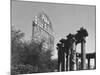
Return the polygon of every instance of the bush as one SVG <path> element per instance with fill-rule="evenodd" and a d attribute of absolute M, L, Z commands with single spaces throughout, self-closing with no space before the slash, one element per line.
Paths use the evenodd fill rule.
<path fill-rule="evenodd" d="M 36 70 L 37 67 L 33 67 L 32 65 L 26 64 L 28 65 L 19 64 L 14 66 L 13 66 L 11 70 L 12 70 L 11 75 L 24 74 L 32 73 L 36 73 L 37 72 L 37 68 Z"/>

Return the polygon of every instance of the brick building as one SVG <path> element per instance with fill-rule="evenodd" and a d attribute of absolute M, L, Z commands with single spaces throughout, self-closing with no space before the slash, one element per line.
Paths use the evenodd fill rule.
<path fill-rule="evenodd" d="M 54 34 L 51 22 L 48 16 L 43 12 L 41 13 L 40 13 L 36 16 L 34 17 L 33 22 L 33 26 L 32 35 L 32 39 L 38 42 L 41 42 L 42 40 L 43 44 L 43 48 L 48 49 L 54 49 Z"/>

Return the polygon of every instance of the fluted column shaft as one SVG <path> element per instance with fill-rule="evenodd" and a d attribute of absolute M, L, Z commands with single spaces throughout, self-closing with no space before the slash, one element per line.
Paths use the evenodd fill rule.
<path fill-rule="evenodd" d="M 85 70 L 86 68 L 86 59 L 85 46 L 85 37 L 83 37 L 83 39 L 81 43 L 81 56 L 82 54 L 81 61 L 81 69 Z"/>

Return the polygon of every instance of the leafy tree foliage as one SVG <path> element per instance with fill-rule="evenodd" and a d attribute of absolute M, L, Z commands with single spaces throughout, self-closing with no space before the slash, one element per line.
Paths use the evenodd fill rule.
<path fill-rule="evenodd" d="M 11 35 L 11 74 L 13 75 L 20 74 L 35 73 L 47 72 L 51 72 L 55 70 L 57 66 L 55 65 L 57 65 L 57 61 L 55 62 L 56 61 L 51 59 L 52 53 L 51 55 L 52 50 L 48 49 L 47 51 L 43 50 L 42 45 L 43 47 L 43 42 L 40 42 L 36 43 L 35 41 L 31 40 L 30 42 L 26 42 L 22 40 L 24 36 L 24 32 L 23 34 L 20 30 L 13 30 L 12 28 Z"/>

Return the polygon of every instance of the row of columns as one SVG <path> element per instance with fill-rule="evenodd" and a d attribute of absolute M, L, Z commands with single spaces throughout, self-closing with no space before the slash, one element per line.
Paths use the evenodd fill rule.
<path fill-rule="evenodd" d="M 76 57 L 76 45 L 79 43 L 81 43 L 81 69 L 84 69 L 82 70 L 86 69 L 86 61 L 85 46 L 85 38 L 87 35 L 84 36 L 84 34 L 82 35 L 82 33 L 80 34 L 81 36 L 79 36 L 79 33 L 75 34 L 77 35 L 70 34 L 66 37 L 69 39 L 61 41 L 60 42 L 57 46 L 58 52 L 58 70 L 59 72 L 61 67 L 61 71 L 63 71 L 67 70 L 65 71 L 72 70 L 70 71 L 74 70 L 72 71 L 77 70 L 77 65 L 76 60 L 77 62 Z M 87 33 L 86 30 L 85 33 Z M 82 29 L 85 30 L 83 28 Z M 80 30 L 81 32 L 81 28 Z M 84 33 L 84 31 L 83 32 Z"/>
<path fill-rule="evenodd" d="M 93 66 L 95 70 L 96 68 L 96 57 L 95 56 L 93 57 L 89 57 L 87 58 L 88 62 L 88 69 L 91 69 L 91 65 L 90 62 L 91 64 L 90 60 L 93 59 L 94 59 L 94 66 Z"/>
<path fill-rule="evenodd" d="M 96 67 L 96 60 L 95 53 L 89 53 L 84 55 L 86 56 L 85 63 L 85 69 L 89 69 L 87 70 L 91 69 L 95 69 Z M 76 60 L 77 64 L 77 70 L 79 70 L 83 67 L 79 67 L 79 66 L 81 63 L 80 59 L 81 61 L 81 54 L 79 53 L 77 53 L 77 62 Z M 91 60 L 92 58 L 92 63 L 93 67 L 91 67 Z M 87 63 L 86 61 L 87 59 Z M 79 61 L 80 61 L 80 62 L 79 63 Z"/>

